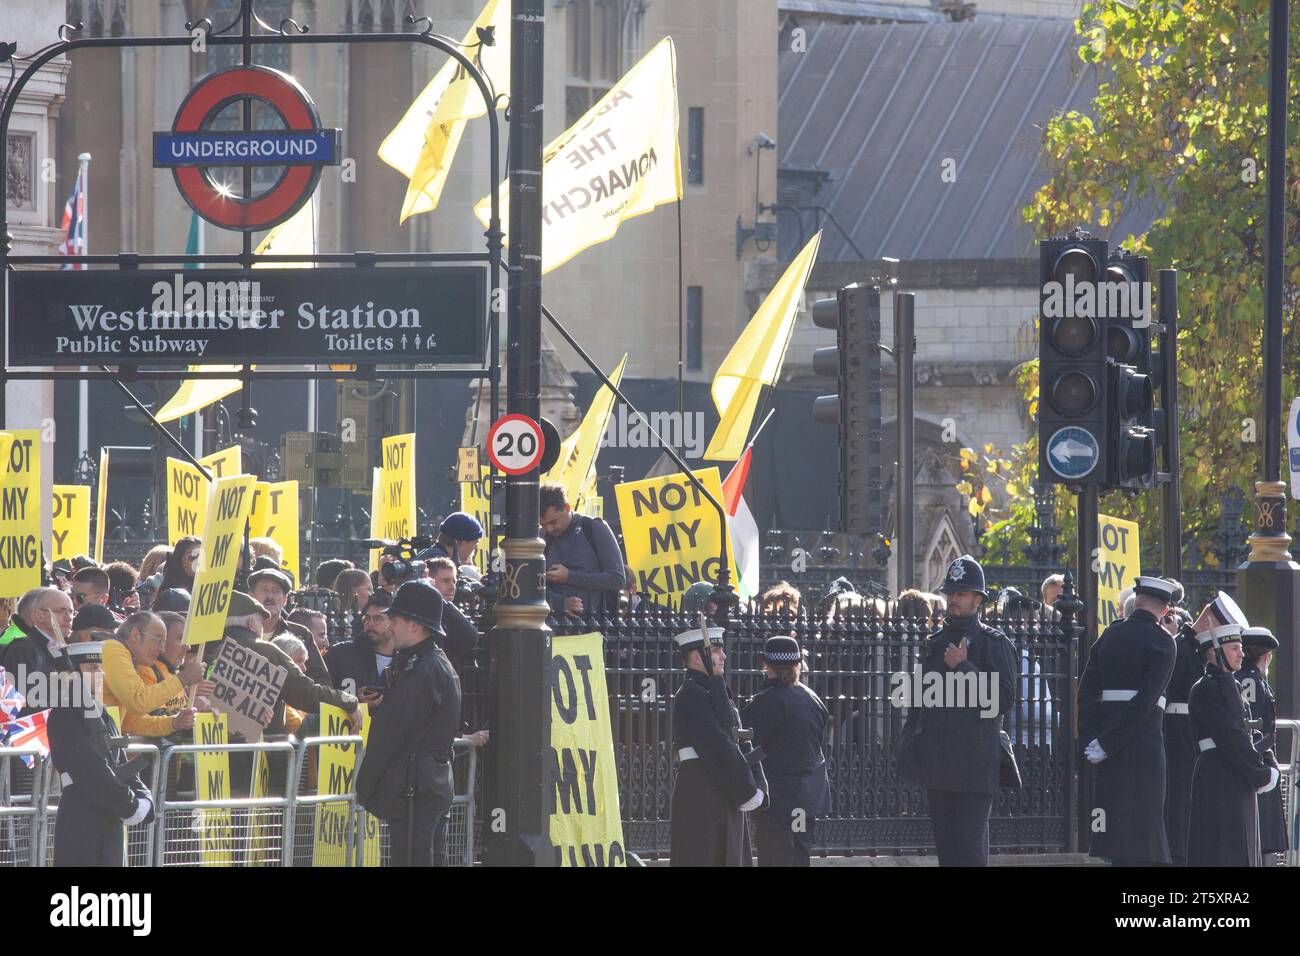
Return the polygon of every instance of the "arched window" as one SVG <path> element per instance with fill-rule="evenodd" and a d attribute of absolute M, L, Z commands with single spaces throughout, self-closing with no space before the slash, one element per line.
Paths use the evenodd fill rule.
<path fill-rule="evenodd" d="M 925 590 L 934 592 L 942 582 L 952 561 L 961 556 L 962 551 L 949 514 L 945 513 L 939 520 L 925 553 L 923 580 Z"/>

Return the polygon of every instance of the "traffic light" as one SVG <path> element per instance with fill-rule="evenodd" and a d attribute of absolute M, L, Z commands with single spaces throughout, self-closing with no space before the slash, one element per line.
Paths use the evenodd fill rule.
<path fill-rule="evenodd" d="M 1150 286 L 1148 280 L 1148 260 L 1121 250 L 1109 258 L 1106 277 L 1108 287 L 1098 295 L 1098 302 L 1105 301 L 1107 316 L 1107 354 L 1111 361 L 1108 414 L 1110 442 L 1108 485 L 1128 489 L 1149 489 L 1155 482 L 1155 448 L 1164 425 L 1163 414 L 1155 409 L 1154 389 L 1161 380 L 1160 353 L 1152 351 Z"/>
<path fill-rule="evenodd" d="M 881 530 L 881 420 L 880 289 L 856 284 L 840 289 L 836 297 L 815 301 L 811 312 L 815 325 L 837 330 L 837 346 L 817 349 L 812 360 L 815 373 L 837 378 L 838 394 L 815 398 L 814 419 L 820 422 L 838 425 L 840 516 L 843 531 L 854 534 L 874 534 Z"/>
<path fill-rule="evenodd" d="M 1107 408 L 1108 388 L 1106 327 L 1096 308 L 1098 283 L 1105 278 L 1108 244 L 1077 230 L 1068 236 L 1040 241 L 1040 320 L 1039 481 L 1043 483 L 1104 484 L 1107 478 Z"/>

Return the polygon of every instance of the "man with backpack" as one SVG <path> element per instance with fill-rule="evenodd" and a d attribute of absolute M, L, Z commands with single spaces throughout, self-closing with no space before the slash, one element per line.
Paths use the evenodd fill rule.
<path fill-rule="evenodd" d="M 612 531 L 602 519 L 574 513 L 562 485 L 542 484 L 539 495 L 540 523 L 545 543 L 547 600 L 556 614 L 613 614 L 617 609 L 620 592 L 625 585 L 625 569 L 620 549 Z"/>

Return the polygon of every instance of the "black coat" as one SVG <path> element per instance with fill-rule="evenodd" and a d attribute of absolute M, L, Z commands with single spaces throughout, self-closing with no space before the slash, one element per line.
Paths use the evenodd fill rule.
<path fill-rule="evenodd" d="M 473 663 L 474 648 L 479 635 L 476 627 L 456 605 L 450 602 L 445 602 L 443 609 L 442 625 L 446 636 L 435 636 L 435 639 L 458 671 Z"/>
<path fill-rule="evenodd" d="M 1245 664 L 1234 675 L 1242 689 L 1242 697 L 1250 719 L 1260 721 L 1261 740 L 1254 737 L 1256 750 L 1260 752 L 1276 750 L 1276 716 L 1275 699 L 1267 680 L 1255 664 Z M 1261 853 L 1285 853 L 1289 848 L 1289 844 L 1280 785 L 1257 797 Z"/>
<path fill-rule="evenodd" d="M 682 748 L 693 747 L 698 757 L 679 762 L 671 799 L 671 866 L 752 866 L 746 817 L 739 807 L 753 797 L 759 788 L 731 729 L 739 724 L 739 716 L 720 677 L 710 677 L 696 670 L 687 670 L 683 683 L 674 696 L 672 716 L 674 758 Z"/>
<path fill-rule="evenodd" d="M 400 651 L 385 673 L 384 704 L 373 716 L 368 741 L 356 781 L 357 800 L 374 815 L 387 821 L 408 817 L 412 800 L 435 807 L 436 814 L 450 807 L 454 796 L 451 768 L 453 744 L 460 727 L 461 695 L 460 681 L 442 649 L 430 638 L 411 648 Z"/>
<path fill-rule="evenodd" d="M 1170 864 L 1171 858 L 1165 820 L 1166 761 L 1163 734 L 1163 701 L 1176 658 L 1175 643 L 1150 612 L 1138 609 L 1128 618 L 1111 624 L 1093 646 L 1079 685 L 1079 744 L 1084 747 L 1097 739 L 1107 757 L 1094 767 L 1095 789 L 1090 810 L 1092 855 L 1141 862 Z M 1103 700 L 1106 691 L 1137 691 L 1129 700 Z"/>
<path fill-rule="evenodd" d="M 363 688 L 381 686 L 382 676 L 378 669 L 378 662 L 370 639 L 363 635 L 359 639 L 340 643 L 331 647 L 323 657 L 333 686 L 358 695 Z"/>
<path fill-rule="evenodd" d="M 1188 866 L 1261 866 L 1256 791 L 1270 782 L 1271 767 L 1255 749 L 1245 722 L 1247 712 L 1232 674 L 1215 666 L 1207 666 L 1203 677 L 1193 687 L 1189 704 L 1197 740 L 1212 740 L 1215 746 L 1199 752 L 1194 771 L 1189 823 Z"/>
<path fill-rule="evenodd" d="M 48 641 L 42 633 L 32 628 L 27 636 L 15 639 L 3 648 L 0 664 L 11 676 L 16 685 L 20 679 L 20 675 L 51 674 L 56 670 L 55 658 L 49 649 Z M 46 709 L 42 706 L 27 705 L 19 712 L 19 716 L 25 716 Z M 19 690 L 25 692 L 27 688 L 19 686 Z"/>
<path fill-rule="evenodd" d="M 1185 711 L 1192 687 L 1204 671 L 1197 652 L 1195 633 L 1189 625 L 1184 624 L 1175 639 L 1176 654 L 1174 667 L 1165 694 L 1167 701 L 1163 722 L 1166 762 L 1166 788 L 1165 821 L 1172 861 L 1175 866 L 1186 866 L 1186 851 L 1192 775 L 1198 749 L 1189 714 Z"/>
<path fill-rule="evenodd" d="M 56 818 L 54 866 L 98 866 L 121 867 L 124 863 L 123 821 L 134 815 L 139 808 L 140 797 L 148 797 L 148 791 L 137 775 L 124 773 L 120 779 L 116 772 L 128 762 L 121 751 L 109 749 L 109 738 L 118 736 L 116 725 L 106 713 L 89 716 L 79 707 L 61 707 L 50 710 L 47 725 L 51 754 L 57 772 L 70 775 L 71 782 L 63 785 Z M 150 823 L 154 818 L 152 810 L 141 822 Z"/>
<path fill-rule="evenodd" d="M 744 725 L 753 729 L 753 744 L 764 749 L 763 770 L 770 787 L 770 813 L 782 821 L 789 821 L 794 810 L 802 810 L 809 819 L 826 815 L 830 808 L 830 790 L 822 743 L 829 712 L 822 700 L 802 682 L 788 683 L 770 678 L 740 712 Z"/>
<path fill-rule="evenodd" d="M 999 735 L 1003 717 L 1014 708 L 1020 669 L 1015 646 L 999 631 L 974 618 L 948 619 L 941 630 L 930 637 L 921 665 L 923 681 L 936 679 L 966 695 L 965 706 L 958 706 L 944 694 L 937 706 L 924 706 L 926 699 L 910 701 L 899 745 L 899 773 L 932 790 L 996 794 L 1000 787 L 1001 744 Z M 986 715 L 978 700 L 971 701 L 969 675 L 974 675 L 975 685 L 996 693 L 996 714 Z M 967 659 L 950 671 L 943 659 L 946 647 L 967 637 Z M 957 688 L 953 681 L 963 681 L 963 687 Z"/>

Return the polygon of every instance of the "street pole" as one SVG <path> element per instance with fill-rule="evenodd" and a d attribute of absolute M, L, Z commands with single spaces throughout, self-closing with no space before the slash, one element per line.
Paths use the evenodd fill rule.
<path fill-rule="evenodd" d="M 1182 580 L 1182 554 L 1179 410 L 1177 367 L 1177 336 L 1178 332 L 1177 269 L 1161 269 L 1158 274 L 1159 292 L 1159 322 L 1163 326 L 1161 351 L 1163 378 L 1161 388 L 1162 406 L 1165 417 L 1166 441 L 1165 465 L 1168 470 L 1168 479 L 1162 487 L 1162 562 L 1165 576 Z"/>
<path fill-rule="evenodd" d="M 1098 584 L 1093 562 L 1099 546 L 1099 488 L 1095 483 L 1084 486 L 1077 496 L 1077 538 L 1078 600 L 1083 606 L 1075 617 L 1075 623 L 1083 626 L 1078 651 L 1078 674 L 1082 675 L 1093 646 L 1098 636 L 1097 598 Z M 1093 800 L 1093 777 L 1091 765 L 1081 760 L 1078 764 L 1078 848 L 1080 852 L 1087 852 L 1091 831 Z M 1072 687 L 1068 690 L 1071 700 L 1077 699 L 1077 687 Z M 1091 741 L 1083 741 L 1084 746 Z"/>
<path fill-rule="evenodd" d="M 915 472 L 914 449 L 914 360 L 915 346 L 913 293 L 896 293 L 894 299 L 894 355 L 897 373 L 898 494 L 897 549 L 897 592 L 915 587 L 914 556 L 914 486 Z"/>
<path fill-rule="evenodd" d="M 506 479 L 505 565 L 493 629 L 489 638 L 492 748 L 487 770 L 485 862 L 497 866 L 547 866 L 553 863 L 549 834 L 549 805 L 544 760 L 550 737 L 550 633 L 546 625 L 544 542 L 538 536 L 539 474 L 538 469 Z M 507 359 L 507 412 L 539 419 L 540 406 L 543 100 L 544 0 L 511 0 L 510 169 Z"/>
<path fill-rule="evenodd" d="M 1266 308 L 1263 341 L 1264 399 L 1263 418 L 1264 468 L 1263 479 L 1255 484 L 1257 525 L 1249 539 L 1250 551 L 1247 562 L 1238 570 L 1238 600 L 1253 625 L 1267 627 L 1282 639 L 1276 656 L 1274 685 L 1279 715 L 1293 717 L 1300 702 L 1300 668 L 1293 638 L 1300 626 L 1300 599 L 1296 598 L 1300 580 L 1300 566 L 1290 559 L 1286 511 L 1286 484 L 1281 480 L 1280 465 L 1282 426 L 1283 301 L 1286 194 L 1286 136 L 1288 29 L 1288 0 L 1271 0 L 1267 161 L 1267 211 L 1265 297 Z"/>

